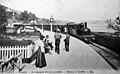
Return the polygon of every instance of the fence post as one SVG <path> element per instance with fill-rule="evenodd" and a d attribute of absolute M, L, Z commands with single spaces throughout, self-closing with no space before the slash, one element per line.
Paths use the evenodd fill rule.
<path fill-rule="evenodd" d="M 2 60 L 4 59 L 4 55 L 3 54 L 4 54 L 2 49 Z M 2 48 L 3 50 L 3 47 Z"/>
<path fill-rule="evenodd" d="M 4 48 L 4 60 L 6 55 L 5 48 L 4 46 Z"/>
<path fill-rule="evenodd" d="M 8 53 L 9 49 L 7 49 L 7 58 L 9 58 L 9 51 Z"/>
<path fill-rule="evenodd" d="M 28 45 L 27 48 L 27 58 L 29 58 L 29 49 L 30 45 Z"/>

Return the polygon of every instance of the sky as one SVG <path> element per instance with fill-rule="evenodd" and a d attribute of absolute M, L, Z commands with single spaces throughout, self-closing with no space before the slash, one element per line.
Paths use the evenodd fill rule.
<path fill-rule="evenodd" d="M 0 4 L 4 5 L 10 8 L 21 11 L 27 10 L 29 12 L 35 13 L 37 17 L 42 18 L 50 18 L 51 15 L 53 15 L 54 19 L 65 20 L 78 22 L 84 20 L 99 20 L 109 18 L 113 19 L 119 15 L 120 13 L 120 0 L 0 0 Z"/>

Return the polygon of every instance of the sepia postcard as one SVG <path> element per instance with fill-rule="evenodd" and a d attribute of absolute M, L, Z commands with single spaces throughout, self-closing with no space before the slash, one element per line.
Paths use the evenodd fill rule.
<path fill-rule="evenodd" d="M 33 74 L 119 74 L 120 72 L 120 16 L 120 0 L 0 0 L 0 74 L 13 73 L 17 73 L 24 74 L 28 73 Z"/>

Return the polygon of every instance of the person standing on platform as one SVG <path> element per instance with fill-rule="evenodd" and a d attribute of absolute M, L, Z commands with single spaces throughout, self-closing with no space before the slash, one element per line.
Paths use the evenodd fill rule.
<path fill-rule="evenodd" d="M 58 28 L 54 36 L 55 40 L 55 52 L 58 54 L 60 54 L 60 47 L 59 49 L 60 44 L 60 40 L 62 37 L 60 33 L 60 30 Z"/>
<path fill-rule="evenodd" d="M 44 37 L 40 32 L 40 39 L 37 40 L 34 47 L 35 52 L 29 59 L 28 57 L 27 63 L 31 63 L 32 61 L 37 60 L 35 62 L 35 66 L 41 68 L 46 66 L 47 65 L 45 57 L 45 54 L 43 53 L 45 53 L 43 40 L 44 38 Z"/>
<path fill-rule="evenodd" d="M 38 44 L 38 51 L 36 59 L 35 66 L 41 68 L 46 66 L 46 65 L 45 52 L 43 38 L 44 40 L 44 36 L 41 35 L 41 36 L 37 44 Z"/>
<path fill-rule="evenodd" d="M 66 38 L 64 39 L 65 45 L 65 49 L 68 53 L 69 51 L 69 46 L 70 40 L 70 36 L 67 32 L 66 34 Z"/>
<path fill-rule="evenodd" d="M 64 33 L 67 33 L 67 27 L 64 27 Z"/>

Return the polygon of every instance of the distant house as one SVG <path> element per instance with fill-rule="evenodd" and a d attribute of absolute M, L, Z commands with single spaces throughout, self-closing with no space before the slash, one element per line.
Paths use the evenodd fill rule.
<path fill-rule="evenodd" d="M 7 27 L 13 27 L 13 20 L 11 19 L 6 20 L 8 21 Z"/>
<path fill-rule="evenodd" d="M 17 32 L 17 30 L 20 26 L 21 25 L 23 24 L 20 22 L 13 22 L 13 20 L 12 19 L 8 19 L 8 23 L 6 27 L 7 29 L 6 33 L 13 33 Z"/>
<path fill-rule="evenodd" d="M 31 26 L 33 24 L 37 24 L 39 22 L 37 20 L 33 20 L 35 21 L 31 20 L 30 22 Z"/>
<path fill-rule="evenodd" d="M 34 32 L 34 31 L 33 27 L 29 26 L 25 26 L 24 29 L 21 30 L 21 32 Z"/>
<path fill-rule="evenodd" d="M 12 27 L 7 27 L 7 29 L 6 33 L 16 33 L 17 29 L 18 28 Z"/>

